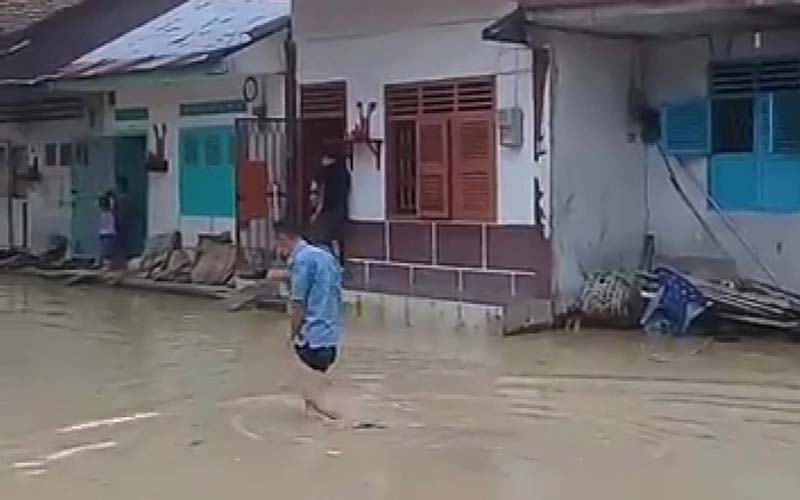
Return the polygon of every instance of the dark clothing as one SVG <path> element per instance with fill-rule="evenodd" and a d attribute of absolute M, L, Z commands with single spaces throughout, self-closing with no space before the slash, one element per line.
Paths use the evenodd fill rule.
<path fill-rule="evenodd" d="M 307 344 L 300 346 L 295 346 L 296 353 L 301 361 L 308 367 L 317 372 L 326 373 L 335 362 L 337 357 L 337 348 L 334 346 L 326 347 L 312 348 Z"/>
<path fill-rule="evenodd" d="M 312 217 L 306 225 L 303 231 L 303 239 L 316 246 L 324 246 L 329 247 L 331 242 L 323 225 L 323 219 L 322 214 L 317 214 Z"/>
<path fill-rule="evenodd" d="M 128 234 L 130 230 L 129 203 L 127 194 L 121 193 L 114 196 L 113 208 L 117 238 L 116 239 L 116 250 L 118 258 L 126 260 L 129 256 Z"/>
<path fill-rule="evenodd" d="M 101 254 L 101 258 L 105 260 L 109 260 L 114 257 L 115 245 L 115 240 L 116 238 L 114 234 L 101 234 L 100 237 Z"/>
<path fill-rule="evenodd" d="M 321 176 L 321 181 L 323 188 L 323 212 L 329 212 L 342 213 L 346 218 L 348 210 L 349 198 L 351 187 L 351 175 L 344 161 L 337 161 L 332 165 L 322 167 Z"/>
<path fill-rule="evenodd" d="M 324 211 L 311 220 L 307 226 L 305 235 L 309 241 L 316 245 L 331 247 L 334 241 L 341 241 L 344 236 L 344 231 L 347 222 L 347 218 L 344 211 L 338 210 L 336 211 Z"/>

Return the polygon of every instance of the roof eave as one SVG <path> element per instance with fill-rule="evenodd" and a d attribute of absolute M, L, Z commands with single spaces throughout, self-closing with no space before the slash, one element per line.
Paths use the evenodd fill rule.
<path fill-rule="evenodd" d="M 763 0 L 755 7 L 752 0 L 712 0 L 694 1 L 678 0 L 627 2 L 616 0 L 598 0 L 593 2 L 570 1 L 566 7 L 522 7 L 486 28 L 483 33 L 484 39 L 521 43 L 529 29 L 561 31 L 613 38 L 637 39 L 690 38 L 724 32 L 756 30 L 783 29 L 800 25 L 800 4 L 781 0 Z"/>

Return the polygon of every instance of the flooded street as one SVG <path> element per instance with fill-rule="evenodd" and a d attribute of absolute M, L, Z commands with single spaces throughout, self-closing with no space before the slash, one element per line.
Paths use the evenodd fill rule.
<path fill-rule="evenodd" d="M 366 328 L 347 332 L 343 356 L 334 376 L 338 399 L 359 419 L 382 422 L 388 428 L 357 430 L 330 427 L 303 419 L 300 400 L 291 392 L 293 362 L 285 343 L 286 323 L 281 315 L 267 312 L 227 314 L 220 303 L 95 288 L 69 288 L 5 277 L 0 282 L 0 497 L 4 500 L 160 500 L 277 498 L 409 500 L 476 499 L 727 499 L 796 499 L 800 490 L 800 347 L 779 340 L 716 344 L 696 354 L 700 339 L 650 342 L 633 333 L 558 333 L 503 339 L 443 332 L 389 332 Z"/>

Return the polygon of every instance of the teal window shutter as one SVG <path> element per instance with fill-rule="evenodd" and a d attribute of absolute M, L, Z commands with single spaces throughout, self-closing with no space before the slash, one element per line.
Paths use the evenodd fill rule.
<path fill-rule="evenodd" d="M 185 129 L 181 131 L 180 142 L 181 155 L 180 176 L 180 207 L 182 216 L 217 217 L 233 217 L 235 212 L 236 185 L 235 180 L 234 162 L 227 151 L 228 143 L 233 141 L 234 131 L 232 127 L 205 127 Z"/>
<path fill-rule="evenodd" d="M 677 157 L 692 157 L 705 156 L 710 153 L 710 123 L 709 102 L 705 99 L 698 99 L 665 106 L 662 112 L 662 125 L 663 145 L 667 153 Z"/>
<path fill-rule="evenodd" d="M 800 91 L 775 93 L 771 95 L 771 103 L 770 152 L 774 154 L 800 154 Z"/>
<path fill-rule="evenodd" d="M 182 155 L 182 161 L 184 167 L 192 168 L 200 166 L 199 143 L 197 137 L 187 134 L 182 134 L 180 147 Z"/>
<path fill-rule="evenodd" d="M 209 134 L 205 137 L 204 146 L 204 150 L 205 166 L 210 167 L 219 167 L 224 165 L 222 154 L 222 144 L 223 136 L 220 134 Z"/>

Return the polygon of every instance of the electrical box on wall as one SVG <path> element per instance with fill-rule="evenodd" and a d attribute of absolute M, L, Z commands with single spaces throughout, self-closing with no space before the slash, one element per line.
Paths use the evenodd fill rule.
<path fill-rule="evenodd" d="M 500 109 L 498 118 L 500 135 L 500 142 L 503 147 L 520 148 L 523 146 L 523 110 L 519 107 L 514 107 L 510 108 Z"/>

